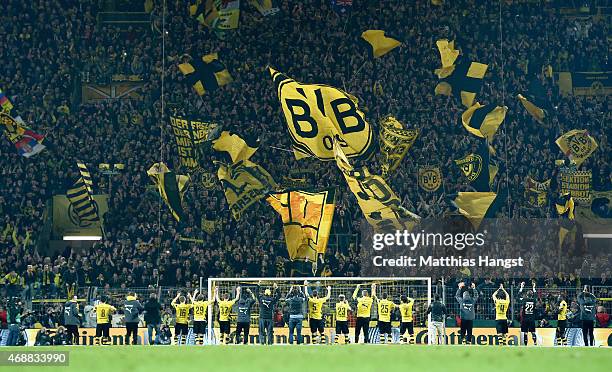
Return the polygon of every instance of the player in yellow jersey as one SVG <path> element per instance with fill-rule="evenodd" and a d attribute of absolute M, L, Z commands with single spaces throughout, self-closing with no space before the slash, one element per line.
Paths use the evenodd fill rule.
<path fill-rule="evenodd" d="M 500 287 L 493 293 L 492 297 L 495 305 L 496 319 L 496 327 L 499 344 L 505 346 L 507 342 L 508 325 L 507 312 L 510 302 L 510 297 L 507 291 L 504 289 L 503 284 L 500 284 Z"/>
<path fill-rule="evenodd" d="M 400 299 L 402 301 L 399 305 L 401 319 L 400 326 L 400 337 L 404 343 L 415 344 L 414 336 L 413 309 L 415 299 L 403 294 Z M 408 336 L 405 334 L 408 333 Z"/>
<path fill-rule="evenodd" d="M 93 311 L 95 312 L 96 316 L 97 323 L 96 328 L 95 343 L 100 345 L 100 339 L 102 344 L 110 344 L 110 337 L 109 332 L 111 324 L 110 325 L 111 314 L 116 311 L 116 308 L 111 305 L 107 304 L 108 300 L 104 295 L 96 306 L 95 304 Z"/>
<path fill-rule="evenodd" d="M 345 343 L 346 344 L 350 343 L 349 337 L 348 318 L 349 311 L 352 311 L 350 305 L 343 294 L 338 296 L 338 301 L 335 306 L 336 318 L 336 331 L 334 343 L 338 343 L 340 335 L 342 334 L 344 335 Z"/>
<path fill-rule="evenodd" d="M 188 332 L 189 313 L 192 306 L 180 292 L 178 292 L 176 297 L 172 300 L 171 304 L 175 309 L 176 313 L 175 324 L 175 332 L 174 337 L 175 345 L 186 344 Z"/>
<path fill-rule="evenodd" d="M 382 296 L 382 300 L 378 298 L 375 291 L 374 287 L 372 291 L 373 298 L 377 301 L 378 319 L 378 324 L 380 339 L 380 344 L 387 343 L 387 334 L 389 337 L 389 342 L 393 341 L 392 340 L 391 333 L 391 314 L 394 309 L 396 305 L 388 299 L 388 294 L 383 292 Z"/>
<path fill-rule="evenodd" d="M 207 312 L 210 301 L 204 300 L 205 296 L 203 293 L 199 293 L 198 289 L 196 289 L 193 294 L 194 295 L 189 294 L 190 300 L 192 304 L 193 310 L 193 332 L 195 336 L 195 344 L 204 345 L 204 334 L 206 333 L 207 325 Z"/>
<path fill-rule="evenodd" d="M 323 343 L 325 321 L 323 318 L 323 304 L 329 300 L 331 293 L 331 286 L 327 286 L 327 293 L 325 297 L 321 298 L 318 297 L 318 292 L 315 288 L 310 295 L 308 288 L 308 282 L 304 280 L 304 292 L 308 302 L 308 306 L 309 324 L 311 332 L 311 343 L 314 344 L 318 342 Z"/>
<path fill-rule="evenodd" d="M 567 320 L 568 305 L 562 295 L 559 295 L 558 300 L 559 304 L 557 310 L 557 322 L 556 337 L 557 345 L 562 346 L 567 346 L 567 339 L 565 335 Z"/>
<path fill-rule="evenodd" d="M 241 288 L 237 286 L 235 298 L 232 300 L 229 299 L 229 293 L 225 293 L 223 296 L 223 300 L 219 300 L 219 293 L 218 288 L 215 288 L 215 300 L 219 308 L 219 314 L 220 338 L 220 342 L 224 344 L 229 342 L 229 336 L 231 328 L 230 325 L 230 316 L 232 308 L 239 298 L 240 296 Z"/>
<path fill-rule="evenodd" d="M 369 295 L 367 290 L 361 290 L 361 297 L 358 297 L 360 286 L 358 284 L 352 296 L 353 300 L 356 300 L 357 304 L 357 316 L 355 328 L 355 343 L 359 342 L 360 331 L 363 330 L 364 336 L 364 342 L 369 344 L 369 326 L 371 311 L 373 300 Z M 374 292 L 376 287 L 375 284 L 372 284 L 372 292 Z"/>

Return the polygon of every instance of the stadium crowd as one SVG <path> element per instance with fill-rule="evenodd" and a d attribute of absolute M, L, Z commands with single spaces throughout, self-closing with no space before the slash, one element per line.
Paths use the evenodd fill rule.
<path fill-rule="evenodd" d="M 400 0 L 355 2 L 351 14 L 339 17 L 324 0 L 280 1 L 281 13 L 265 18 L 250 7 L 242 10 L 239 29 L 222 41 L 188 15 L 184 2 L 167 1 L 165 59 L 162 63 L 162 10 L 157 1 L 151 16 L 151 26 L 122 28 L 96 23 L 101 1 L 38 0 L 31 2 L 7 0 L 0 18 L 0 33 L 3 39 L 0 87 L 11 98 L 15 111 L 35 130 L 46 135 L 44 151 L 32 158 L 21 158 L 7 140 L 0 141 L 0 277 L 4 296 L 65 296 L 77 287 L 129 288 L 156 285 L 194 288 L 203 276 L 289 276 L 280 218 L 263 202 L 248 210 L 238 222 L 231 218 L 220 184 L 208 189 L 194 182 L 185 194 L 186 218 L 179 226 L 160 200 L 145 171 L 154 163 L 163 159 L 174 170 L 178 164 L 172 133 L 168 130 L 168 113 L 161 114 L 161 75 L 164 71 L 164 106 L 195 117 L 206 117 L 240 133 L 258 136 L 262 144 L 253 159 L 280 181 L 292 171 L 315 169 L 303 175 L 312 187 L 338 185 L 336 214 L 326 264 L 335 277 L 360 275 L 358 239 L 361 212 L 334 164 L 307 160 L 298 161 L 286 150 L 291 147 L 274 89 L 265 67 L 270 65 L 298 80 L 341 87 L 358 97 L 370 123 L 390 113 L 407 126 L 420 129 L 421 135 L 389 182 L 407 208 L 424 217 L 438 217 L 448 208 L 439 196 L 418 189 L 415 175 L 420 165 L 439 165 L 443 170 L 445 194 L 467 189 L 463 175 L 453 162 L 475 146 L 456 119 L 463 110 L 453 98 L 433 95 L 439 58 L 434 42 L 440 38 L 454 39 L 464 55 L 490 65 L 482 91 L 477 98 L 480 102 L 506 104 L 510 110 L 492 145 L 496 149 L 501 167 L 494 184 L 509 188 L 509 202 L 499 215 L 516 219 L 523 217 L 554 217 L 554 202 L 541 209 L 529 208 L 523 195 L 523 181 L 528 175 L 537 180 L 553 179 L 551 195 L 557 193 L 555 160 L 564 157 L 553 141 L 561 134 L 573 128 L 588 129 L 600 147 L 582 167 L 593 170 L 593 187 L 610 187 L 611 166 L 609 96 L 561 96 L 553 79 L 545 73 L 550 65 L 554 71 L 610 70 L 607 42 L 608 22 L 560 17 L 554 8 L 535 2 L 504 2 L 501 12 L 496 2 L 454 1 L 440 8 L 425 1 L 409 3 Z M 97 192 L 109 194 L 109 210 L 105 218 L 105 239 L 88 251 L 70 248 L 49 256 L 42 251 L 46 204 L 53 195 L 64 194 L 77 177 L 76 158 L 89 165 Z M 217 51 L 235 80 L 231 84 L 200 98 L 185 83 L 176 65 L 185 53 L 196 56 Z M 135 74 L 146 83 L 138 99 L 80 103 L 81 82 L 108 83 L 114 74 Z M 564 273 L 551 266 L 541 286 L 610 285 L 609 258 L 591 259 L 585 270 Z M 401 48 L 373 61 L 358 38 L 365 29 L 383 29 L 403 42 Z M 533 121 L 514 96 L 526 92 L 539 98 L 550 117 L 543 125 Z M 516 246 L 553 247 L 555 243 L 536 236 L 514 236 Z M 125 172 L 108 178 L 96 171 L 99 163 L 125 163 Z M 210 234 L 200 227 L 201 219 L 216 220 L 218 228 Z M 212 161 L 202 163 L 205 172 L 217 173 Z M 184 242 L 181 237 L 198 238 L 203 242 Z M 375 81 L 380 83 L 383 94 L 374 92 Z M 538 257 L 542 265 L 551 264 L 545 257 Z"/>

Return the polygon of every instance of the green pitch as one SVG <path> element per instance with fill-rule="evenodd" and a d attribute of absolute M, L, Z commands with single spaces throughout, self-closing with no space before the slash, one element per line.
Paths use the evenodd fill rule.
<path fill-rule="evenodd" d="M 440 371 L 462 372 L 541 371 L 609 371 L 612 364 L 612 348 L 560 348 L 468 346 L 416 346 L 394 345 L 280 346 L 254 346 L 212 346 L 206 347 L 142 346 L 74 347 L 0 348 L 0 351 L 69 351 L 69 367 L 0 367 L 0 370 L 21 371 L 51 370 L 88 372 L 105 371 L 151 372 L 156 371 L 172 372 L 207 371 L 229 372 L 238 371 L 270 372 L 305 371 L 321 372 L 330 371 L 377 371 L 386 372 L 406 370 L 427 372 Z"/>

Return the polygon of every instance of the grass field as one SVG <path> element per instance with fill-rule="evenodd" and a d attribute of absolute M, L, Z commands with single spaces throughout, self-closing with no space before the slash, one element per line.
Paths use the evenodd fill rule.
<path fill-rule="evenodd" d="M 459 346 L 354 345 L 321 346 L 254 346 L 166 347 L 121 346 L 93 347 L 89 346 L 73 347 L 0 348 L 0 351 L 69 351 L 69 367 L 30 367 L 0 366 L 0 370 L 21 371 L 49 370 L 90 372 L 101 371 L 162 371 L 166 372 L 213 371 L 223 372 L 244 371 L 263 371 L 267 372 L 308 371 L 316 372 L 331 371 L 378 371 L 389 372 L 397 370 L 404 370 L 430 372 L 434 371 L 469 372 L 484 371 L 488 372 L 515 371 L 525 372 L 562 371 L 609 371 L 612 364 L 612 348 L 560 348 L 528 347 Z"/>

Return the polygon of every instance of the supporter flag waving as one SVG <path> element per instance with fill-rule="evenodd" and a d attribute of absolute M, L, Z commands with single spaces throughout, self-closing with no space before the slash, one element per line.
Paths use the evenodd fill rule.
<path fill-rule="evenodd" d="M 556 143 L 562 151 L 570 160 L 575 162 L 578 167 L 599 147 L 595 139 L 585 130 L 573 129 L 557 138 Z"/>
<path fill-rule="evenodd" d="M 544 110 L 541 108 L 537 106 L 522 95 L 520 94 L 519 93 L 517 97 L 523 106 L 532 117 L 536 120 L 541 123 L 543 122 L 546 114 Z"/>
<path fill-rule="evenodd" d="M 205 55 L 198 59 L 194 59 L 189 62 L 179 64 L 178 69 L 185 77 L 186 82 L 195 89 L 196 93 L 201 96 L 207 92 L 211 92 L 222 86 L 229 84 L 233 80 L 226 67 L 219 61 L 217 52 Z"/>
<path fill-rule="evenodd" d="M 491 104 L 484 106 L 476 102 L 472 106 L 465 111 L 461 116 L 462 123 L 465 129 L 470 133 L 481 138 L 485 138 L 490 142 L 493 138 L 500 125 L 504 121 L 506 113 L 508 109 L 506 106 L 502 107 Z"/>
<path fill-rule="evenodd" d="M 200 23 L 205 25 L 210 28 L 214 28 L 214 23 L 219 17 L 218 8 L 215 0 L 197 0 L 196 2 L 189 6 L 189 12 L 190 16 L 195 17 Z"/>
<path fill-rule="evenodd" d="M 357 98 L 339 89 L 330 86 L 318 84 L 305 84 L 298 82 L 271 68 L 269 68 L 288 127 L 292 142 L 295 156 L 298 160 L 310 156 L 325 161 L 334 160 L 333 142 L 337 140 L 348 158 L 367 159 L 373 152 L 375 147 L 371 125 L 365 120 L 365 115 L 357 107 Z"/>
<path fill-rule="evenodd" d="M 147 172 L 149 176 L 157 186 L 159 194 L 170 210 L 175 219 L 180 222 L 184 215 L 184 211 L 182 206 L 183 196 L 188 184 L 189 176 L 183 175 L 177 175 L 167 167 L 165 163 L 162 162 L 153 164 Z"/>
<path fill-rule="evenodd" d="M 2 125 L 6 136 L 15 147 L 20 155 L 29 158 L 41 152 L 45 147 L 42 143 L 45 137 L 28 128 L 20 117 L 18 116 L 14 118 L 7 113 L 1 111 L 0 116 L 0 125 Z"/>
<path fill-rule="evenodd" d="M 77 161 L 77 165 L 79 169 L 80 176 L 73 186 L 73 187 L 67 190 L 66 196 L 70 202 L 72 207 L 81 223 L 86 222 L 95 222 L 100 220 L 97 208 L 93 198 L 93 182 L 89 171 L 84 163 Z"/>
<path fill-rule="evenodd" d="M 483 192 L 489 192 L 491 189 L 491 185 L 497 171 L 496 166 L 490 167 L 490 159 L 489 148 L 486 140 L 482 140 L 478 148 L 476 153 L 471 153 L 460 159 L 455 160 L 455 162 L 459 167 L 468 180 L 470 184 L 476 191 Z"/>
<path fill-rule="evenodd" d="M 448 69 L 452 68 L 460 53 L 458 49 L 457 51 L 454 46 L 454 41 L 450 41 L 450 42 L 446 39 L 439 39 L 436 43 L 440 55 L 442 67 L 441 69 L 436 70 L 436 73 L 440 73 L 444 69 Z"/>
<path fill-rule="evenodd" d="M 361 37 L 368 43 L 372 46 L 372 54 L 374 58 L 378 58 L 386 54 L 392 50 L 398 47 L 403 43 L 393 38 L 385 36 L 385 31 L 381 30 L 367 30 L 362 33 Z"/>
<path fill-rule="evenodd" d="M 274 2 L 276 1 L 272 0 L 249 0 L 249 3 L 254 7 L 264 16 L 269 16 L 275 14 L 279 12 L 279 8 L 275 6 Z"/>
<path fill-rule="evenodd" d="M 551 179 L 541 182 L 537 181 L 530 177 L 527 177 L 526 181 L 525 190 L 525 196 L 529 204 L 534 207 L 542 207 L 546 205 L 547 198 L 548 192 L 550 188 Z"/>
<path fill-rule="evenodd" d="M 556 211 L 559 217 L 560 223 L 558 237 L 558 241 L 559 247 L 561 247 L 567 236 L 570 231 L 574 229 L 575 209 L 575 204 L 573 199 L 570 193 L 564 193 L 558 197 L 555 203 Z"/>
<path fill-rule="evenodd" d="M 281 215 L 286 244 L 290 260 L 299 260 L 313 262 L 313 272 L 316 272 L 316 264 L 319 258 L 324 258 L 333 220 L 335 205 L 335 189 L 331 188 L 318 191 L 297 190 L 271 194 L 267 199 L 271 206 Z"/>
<path fill-rule="evenodd" d="M 507 195 L 505 192 L 500 193 L 499 195 L 493 192 L 459 192 L 452 202 L 457 208 L 459 213 L 467 218 L 475 229 L 478 230 L 484 218 L 493 218 L 502 205 L 504 200 Z"/>
<path fill-rule="evenodd" d="M 480 91 L 488 65 L 477 62 L 463 61 L 449 67 L 436 70 L 436 73 L 442 81 L 435 87 L 435 95 L 441 95 L 454 96 L 460 100 L 464 106 L 468 108 L 472 106 L 476 96 Z"/>
<path fill-rule="evenodd" d="M 401 162 L 418 137 L 419 129 L 404 129 L 402 124 L 398 120 L 391 116 L 387 116 L 380 121 L 379 145 L 382 156 L 381 165 L 382 177 L 387 178 L 388 174 L 398 168 Z"/>
<path fill-rule="evenodd" d="M 0 111 L 9 113 L 13 107 L 13 106 L 9 99 L 4 92 L 0 89 Z"/>

